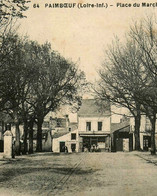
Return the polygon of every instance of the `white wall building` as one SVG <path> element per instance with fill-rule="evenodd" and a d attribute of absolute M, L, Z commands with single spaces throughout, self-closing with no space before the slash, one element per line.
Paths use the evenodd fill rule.
<path fill-rule="evenodd" d="M 149 118 L 145 115 L 141 115 L 141 119 L 140 132 L 140 143 L 141 149 L 146 151 L 150 149 L 151 145 L 151 124 Z M 130 119 L 130 126 L 133 133 L 135 130 L 135 121 L 133 117 L 131 118 Z M 157 142 L 157 120 L 156 123 L 156 131 L 155 135 L 156 133 L 155 139 L 156 137 L 156 144 Z M 133 145 L 133 149 L 135 149 L 135 141 L 134 139 Z"/>
<path fill-rule="evenodd" d="M 53 137 L 52 148 L 53 152 L 59 153 L 60 152 L 79 152 L 79 140 L 78 129 L 75 130 L 65 134 L 64 135 L 59 137 L 55 137 L 55 134 Z"/>
<path fill-rule="evenodd" d="M 94 99 L 84 99 L 77 115 L 78 125 L 78 129 L 76 125 L 69 122 L 68 128 L 66 127 L 61 131 L 56 132 L 52 137 L 53 137 L 52 148 L 53 152 L 66 152 L 64 151 L 73 152 L 91 151 L 94 150 L 105 151 L 110 149 L 110 142 L 111 120 L 111 116 L 110 105 L 108 104 L 105 111 L 100 111 L 99 107 L 96 103 Z"/>
<path fill-rule="evenodd" d="M 81 107 L 78 113 L 78 130 L 80 138 L 80 146 L 82 146 L 82 151 L 86 150 L 91 151 L 95 148 L 99 149 L 101 151 L 109 150 L 110 148 L 110 140 L 111 120 L 111 115 L 110 104 L 106 104 L 106 108 L 104 111 L 100 111 L 100 109 L 94 99 L 83 99 Z"/>

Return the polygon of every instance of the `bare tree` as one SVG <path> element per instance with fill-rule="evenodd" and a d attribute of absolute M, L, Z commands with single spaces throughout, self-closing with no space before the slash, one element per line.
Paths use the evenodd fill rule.
<path fill-rule="evenodd" d="M 139 100 L 142 104 L 143 106 L 143 110 L 149 118 L 152 126 L 151 139 L 151 153 L 154 154 L 156 153 L 155 136 L 155 132 L 156 128 L 155 126 L 156 122 L 157 106 L 157 91 L 156 87 L 157 81 L 157 35 L 157 26 L 155 17 L 152 16 L 150 17 L 145 18 L 139 22 L 136 22 L 130 29 L 129 35 L 136 43 L 140 49 L 142 63 L 145 68 L 145 72 L 146 72 L 149 78 L 145 84 L 145 88 L 143 90 L 143 95 L 145 96 L 139 96 Z"/>
<path fill-rule="evenodd" d="M 135 148 L 138 150 L 140 146 L 139 139 L 140 120 L 140 116 L 141 112 L 145 113 L 149 118 L 152 126 L 151 137 L 151 154 L 156 154 L 155 137 L 155 130 L 157 107 L 157 91 L 156 87 L 157 79 L 157 42 L 156 23 L 153 17 L 148 18 L 144 19 L 130 27 L 130 31 L 125 41 L 123 44 L 119 44 L 119 41 L 115 41 L 112 45 L 107 52 L 107 60 L 104 64 L 104 66 L 100 72 L 101 80 L 97 94 L 101 99 L 106 99 L 111 101 L 112 103 L 120 105 L 129 109 L 129 110 L 135 119 Z"/>
<path fill-rule="evenodd" d="M 141 92 L 141 87 L 145 83 L 147 79 L 146 75 L 143 75 L 144 71 L 140 56 L 139 49 L 134 40 L 127 40 L 125 44 L 121 44 L 117 38 L 109 48 L 107 52 L 107 58 L 102 67 L 99 73 L 101 80 L 99 81 L 98 88 L 95 92 L 100 100 L 109 100 L 112 104 L 124 107 L 128 109 L 133 116 L 135 120 L 135 150 L 140 150 L 140 138 L 139 131 L 140 133 L 141 110 L 141 104 L 138 99 L 138 96 Z"/>

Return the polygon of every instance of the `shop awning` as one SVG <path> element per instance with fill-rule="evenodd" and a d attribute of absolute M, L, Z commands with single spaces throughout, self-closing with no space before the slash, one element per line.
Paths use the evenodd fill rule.
<path fill-rule="evenodd" d="M 86 134 L 87 135 L 83 134 L 79 134 L 80 137 L 107 137 L 108 135 L 107 134 L 103 135 L 99 135 L 91 134 L 90 135 Z"/>

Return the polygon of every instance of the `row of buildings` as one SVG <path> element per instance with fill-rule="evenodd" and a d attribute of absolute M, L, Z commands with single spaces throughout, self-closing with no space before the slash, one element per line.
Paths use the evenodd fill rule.
<path fill-rule="evenodd" d="M 77 122 L 70 122 L 68 115 L 64 116 L 64 118 L 59 118 L 55 117 L 50 113 L 45 119 L 43 126 L 42 143 L 43 141 L 43 151 L 52 151 L 57 153 L 64 152 L 77 152 L 96 151 L 100 152 L 105 151 L 130 151 L 134 150 L 135 146 L 134 131 L 134 118 L 127 118 L 124 116 L 119 123 L 112 123 L 112 120 L 110 104 L 106 105 L 106 109 L 104 111 L 100 111 L 98 105 L 96 104 L 94 99 L 86 99 L 82 101 L 80 109 L 77 114 Z M 140 139 L 141 149 L 147 151 L 148 151 L 151 146 L 151 128 L 149 119 L 144 115 L 141 116 Z M 36 144 L 36 131 L 34 131 L 34 148 Z"/>
<path fill-rule="evenodd" d="M 56 128 L 52 130 L 52 152 L 62 152 L 69 151 L 67 152 L 100 151 L 133 151 L 135 148 L 135 140 L 134 135 L 135 127 L 134 118 L 128 118 L 124 115 L 121 119 L 119 123 L 112 123 L 112 118 L 110 104 L 106 105 L 106 109 L 103 112 L 99 110 L 99 108 L 93 99 L 87 99 L 82 101 L 82 105 L 80 109 L 77 114 L 77 123 L 71 123 L 67 117 L 61 120 L 65 121 L 64 125 L 62 124 L 60 128 Z M 144 115 L 141 116 L 140 137 L 140 141 L 141 149 L 145 151 L 149 150 L 151 146 L 151 125 L 149 119 Z"/>

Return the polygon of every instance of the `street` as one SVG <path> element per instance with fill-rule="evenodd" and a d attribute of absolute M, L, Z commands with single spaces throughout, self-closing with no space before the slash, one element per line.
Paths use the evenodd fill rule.
<path fill-rule="evenodd" d="M 0 160 L 0 195 L 5 196 L 30 196 L 44 195 L 42 196 L 61 195 L 96 196 L 142 196 L 157 196 L 157 191 L 156 187 L 157 179 L 157 166 L 150 161 L 142 158 L 139 153 L 102 153 L 90 153 L 68 154 L 64 154 L 42 153 L 24 156 L 16 157 L 16 159 L 8 161 Z"/>

